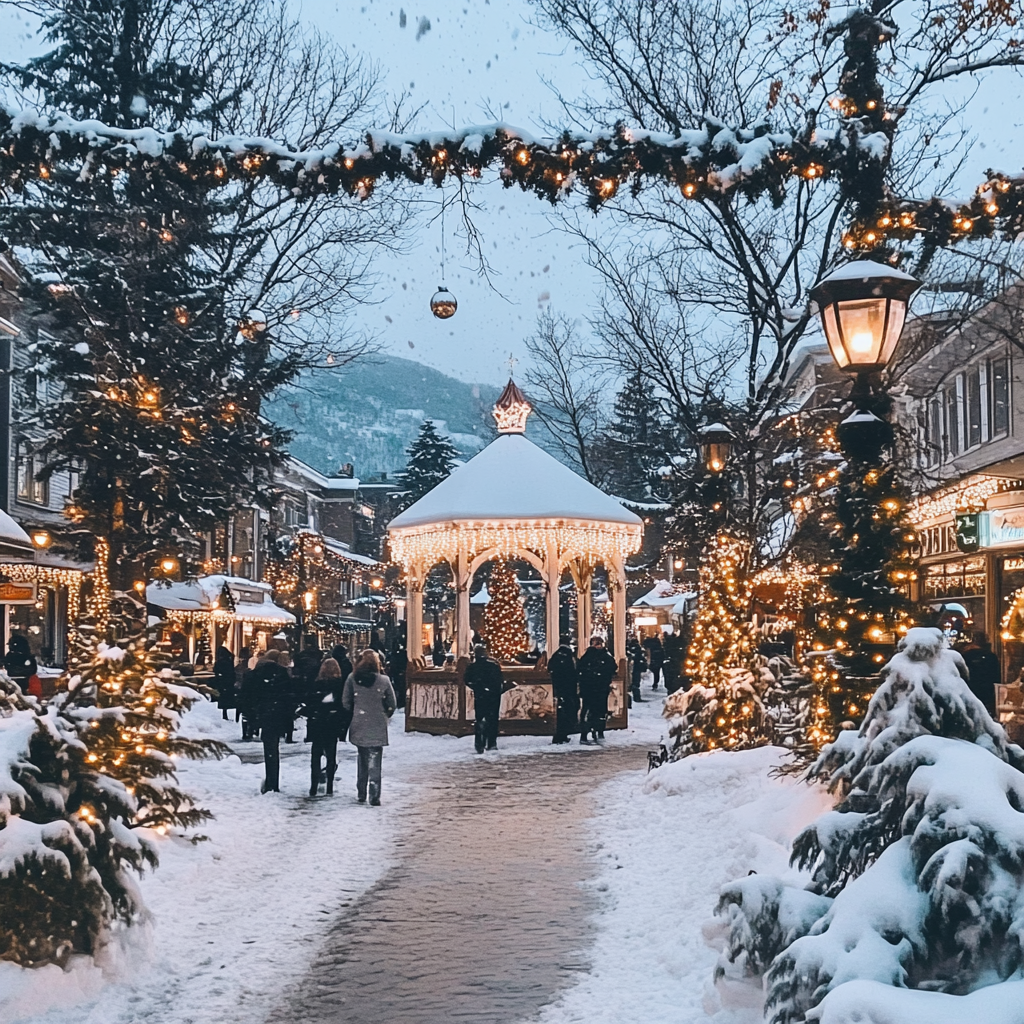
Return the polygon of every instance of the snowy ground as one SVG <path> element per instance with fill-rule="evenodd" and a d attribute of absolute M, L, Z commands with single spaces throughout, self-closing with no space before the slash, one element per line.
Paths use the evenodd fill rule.
<path fill-rule="evenodd" d="M 770 778 L 771 769 L 785 760 L 785 752 L 775 747 L 735 753 L 715 752 L 664 766 L 642 780 L 630 772 L 604 785 L 598 800 L 609 812 L 592 824 L 592 836 L 603 866 L 594 883 L 602 898 L 591 972 L 542 1014 L 541 1024 L 613 1024 L 691 1024 L 711 1020 L 725 1024 L 752 1024 L 761 1020 L 761 984 L 711 983 L 716 959 L 717 922 L 711 920 L 719 886 L 752 870 L 787 875 L 788 843 L 805 824 L 832 805 L 824 791 L 791 780 Z"/>
<path fill-rule="evenodd" d="M 354 802 L 355 749 L 342 744 L 338 791 L 333 798 L 308 799 L 308 745 L 283 746 L 281 794 L 259 794 L 263 765 L 238 760 L 182 766 L 182 781 L 218 815 L 205 829 L 209 841 L 196 844 L 162 837 L 159 869 L 143 878 L 141 891 L 154 919 L 111 959 L 106 971 L 84 962 L 69 970 L 26 971 L 0 963 L 0 1022 L 43 1024 L 228 1024 L 259 1021 L 277 993 L 309 964 L 333 919 L 389 869 L 402 809 L 420 797 L 423 765 L 474 758 L 471 740 L 405 734 L 399 712 L 385 757 L 384 806 L 376 810 Z M 709 982 L 717 954 L 704 931 L 721 883 L 751 870 L 781 872 L 786 865 L 786 842 L 828 803 L 817 790 L 767 778 L 782 752 L 768 749 L 687 759 L 645 777 L 641 771 L 624 773 L 598 791 L 602 814 L 590 827 L 601 869 L 595 880 L 602 907 L 593 925 L 592 971 L 543 1013 L 543 1024 L 600 1021 L 686 1024 L 711 1018 L 726 1024 L 758 1021 L 759 990 L 740 986 L 721 996 Z M 655 743 L 664 731 L 659 700 L 635 707 L 629 732 L 609 733 L 609 743 Z M 236 724 L 222 722 L 216 708 L 205 704 L 189 715 L 191 730 L 235 742 Z M 502 739 L 500 758 L 538 749 L 546 738 Z M 234 744 L 245 755 L 257 753 L 259 746 Z M 575 744 L 565 755 L 583 754 Z"/>

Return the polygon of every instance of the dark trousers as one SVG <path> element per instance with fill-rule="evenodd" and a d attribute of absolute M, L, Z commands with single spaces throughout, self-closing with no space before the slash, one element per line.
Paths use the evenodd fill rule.
<path fill-rule="evenodd" d="M 583 706 L 581 726 L 581 737 L 585 738 L 591 731 L 594 736 L 603 738 L 607 714 L 608 694 L 591 696 L 583 699 Z"/>
<path fill-rule="evenodd" d="M 396 704 L 397 708 L 404 708 L 406 703 L 406 684 L 405 673 L 397 674 L 393 680 L 393 686 L 396 697 Z"/>
<path fill-rule="evenodd" d="M 652 689 L 657 689 L 661 680 L 663 663 L 655 661 L 651 663 L 650 668 L 654 677 Z"/>
<path fill-rule="evenodd" d="M 364 801 L 368 794 L 371 804 L 378 803 L 380 799 L 383 745 L 370 747 L 358 746 L 357 789 L 357 795 L 360 801 Z"/>
<path fill-rule="evenodd" d="M 280 737 L 277 732 L 263 728 L 263 742 L 265 773 L 265 780 L 263 786 L 263 791 L 279 791 L 280 779 L 280 754 L 279 747 Z"/>
<path fill-rule="evenodd" d="M 320 781 L 323 760 L 326 760 L 326 793 L 333 794 L 333 785 L 337 767 L 337 737 L 333 735 L 319 735 L 314 732 L 311 741 L 311 778 L 310 789 L 311 795 L 315 795 Z"/>
<path fill-rule="evenodd" d="M 559 743 L 567 742 L 571 734 L 578 731 L 579 698 L 574 696 L 559 696 L 555 698 L 556 712 L 556 722 L 554 742 Z"/>
<path fill-rule="evenodd" d="M 496 699 L 482 700 L 478 698 L 475 703 L 475 739 L 476 749 L 478 753 L 485 749 L 495 749 L 497 745 L 500 713 L 500 694 Z"/>

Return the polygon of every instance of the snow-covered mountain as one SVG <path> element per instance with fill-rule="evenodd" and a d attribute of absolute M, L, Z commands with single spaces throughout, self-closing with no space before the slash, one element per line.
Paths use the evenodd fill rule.
<path fill-rule="evenodd" d="M 265 409 L 269 417 L 296 436 L 288 447 L 293 455 L 322 472 L 332 474 L 343 464 L 352 462 L 357 476 L 365 479 L 382 472 L 392 474 L 405 467 L 405 451 L 427 417 L 449 436 L 465 458 L 473 455 L 495 436 L 490 411 L 501 389 L 492 386 L 466 383 L 414 361 L 385 355 L 361 360 L 339 372 L 325 372 L 303 377 L 296 385 L 283 390 Z"/>

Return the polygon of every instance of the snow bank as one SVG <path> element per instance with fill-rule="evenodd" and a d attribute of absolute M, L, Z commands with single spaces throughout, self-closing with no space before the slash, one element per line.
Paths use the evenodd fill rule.
<path fill-rule="evenodd" d="M 808 1013 L 808 1020 L 824 1024 L 1024 1024 L 1024 981 L 1013 981 L 987 987 L 965 996 L 897 989 L 872 981 L 852 981 L 832 991 L 819 1006 Z"/>
<path fill-rule="evenodd" d="M 595 795 L 603 812 L 592 824 L 589 837 L 600 866 L 598 875 L 586 883 L 601 900 L 589 973 L 540 1014 L 539 1024 L 622 1024 L 626 1021 L 683 1024 L 756 1024 L 761 1021 L 761 984 L 729 979 L 717 989 L 711 981 L 723 934 L 720 924 L 709 921 L 721 884 L 751 870 L 779 874 L 800 885 L 801 877 L 787 868 L 789 843 L 796 832 L 831 803 L 823 788 L 769 775 L 789 755 L 780 748 L 764 747 L 740 752 L 711 752 L 664 765 L 647 775 L 630 771 L 606 784 Z M 638 720 L 658 707 L 653 704 L 640 708 Z"/>

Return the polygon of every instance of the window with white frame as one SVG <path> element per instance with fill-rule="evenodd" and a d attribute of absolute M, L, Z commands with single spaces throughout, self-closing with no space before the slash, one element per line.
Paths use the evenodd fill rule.
<path fill-rule="evenodd" d="M 39 473 L 42 468 L 42 459 L 34 452 L 29 442 L 21 441 L 18 446 L 17 473 L 17 495 L 20 500 L 44 506 L 49 504 L 49 481 L 39 479 Z"/>

